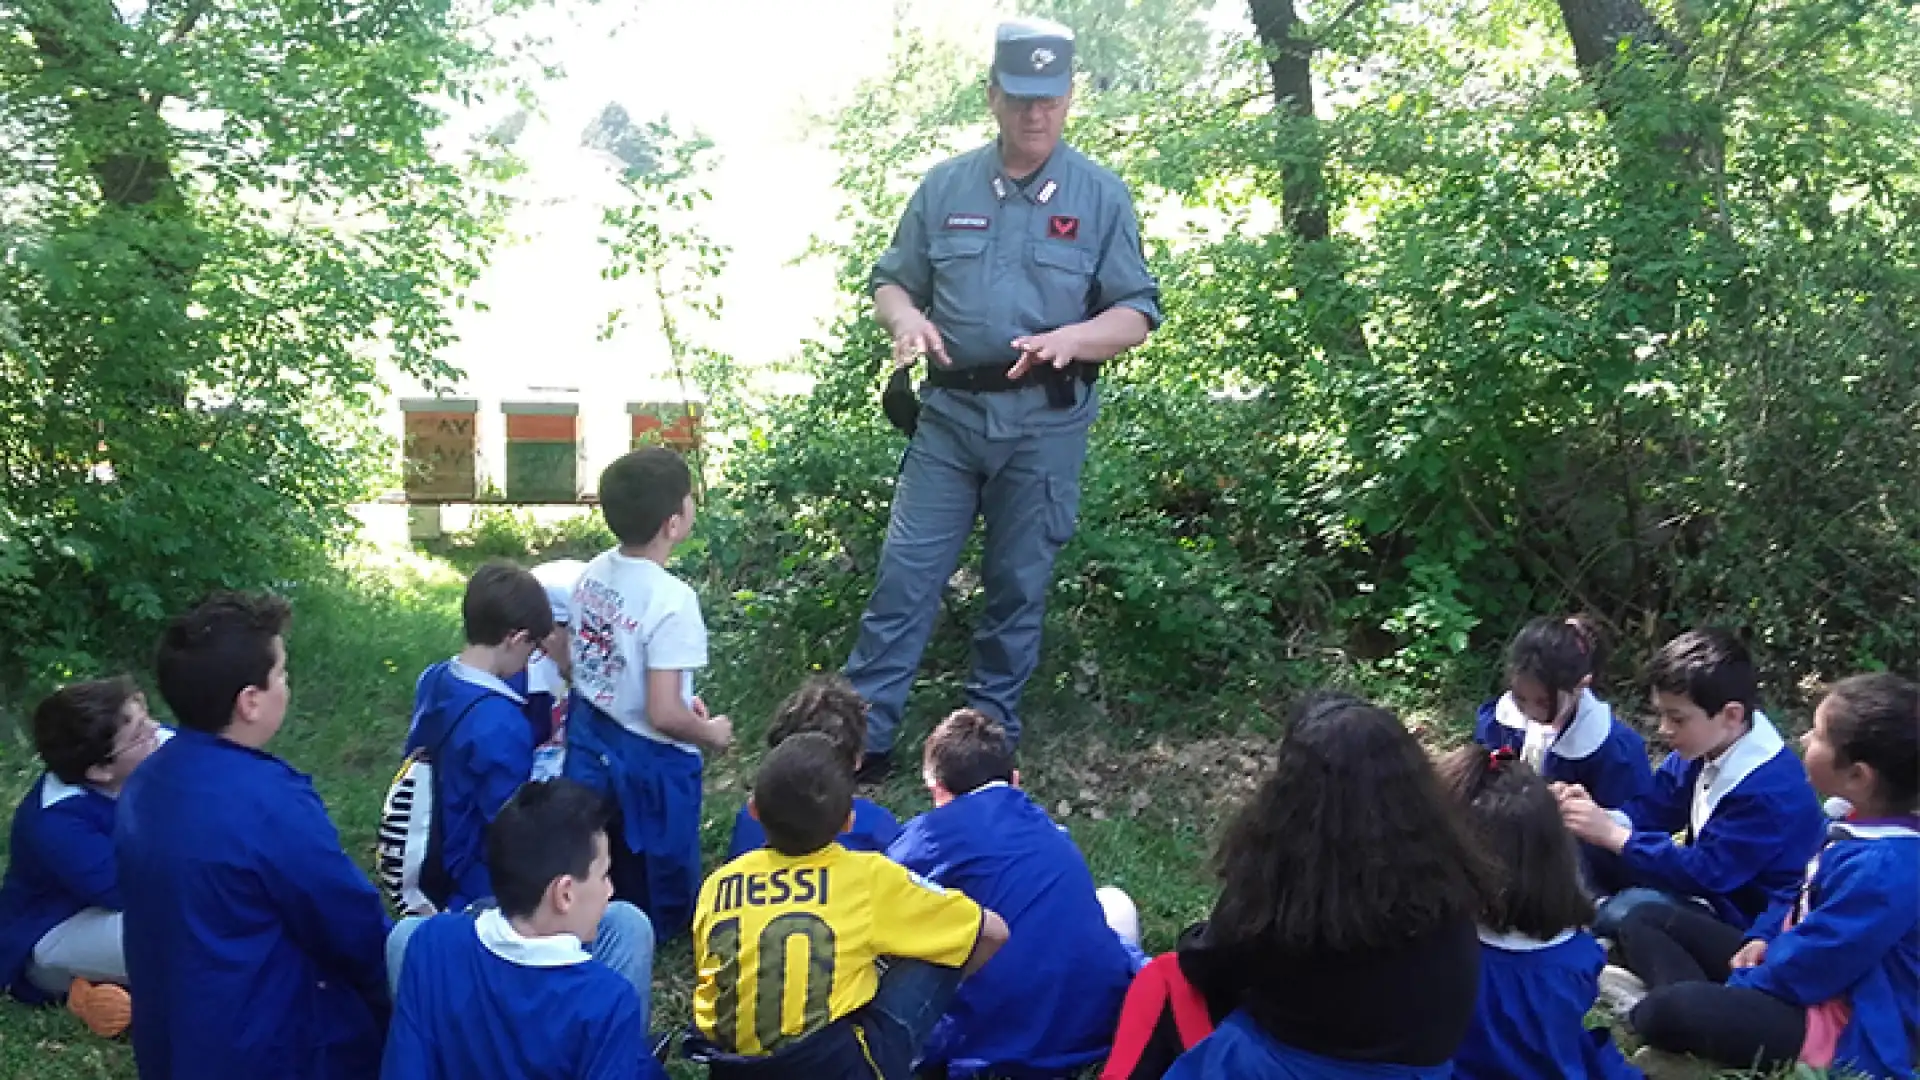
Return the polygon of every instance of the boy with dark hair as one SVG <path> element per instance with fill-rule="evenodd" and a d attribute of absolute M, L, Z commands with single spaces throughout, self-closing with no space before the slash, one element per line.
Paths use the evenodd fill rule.
<path fill-rule="evenodd" d="M 1070 836 L 1020 789 L 1012 745 L 1003 727 L 977 710 L 961 709 L 948 716 L 925 741 L 923 775 L 936 808 L 908 822 L 888 853 L 892 859 L 944 887 L 962 892 L 1006 917 L 1013 938 L 997 959 L 959 989 L 925 1047 L 925 1063 L 946 1066 L 950 1076 L 1062 1076 L 1107 1057 L 1129 984 L 1145 958 L 1139 952 L 1138 917 L 1129 898 L 1117 889 L 1096 889 L 1088 867 Z"/>
<path fill-rule="evenodd" d="M 693 672 L 707 664 L 707 635 L 695 592 L 665 568 L 673 550 L 690 536 L 695 514 L 691 476 L 684 461 L 669 449 L 647 448 L 620 457 L 601 474 L 600 507 L 620 545 L 589 562 L 573 595 L 573 695 L 566 726 L 569 745 L 562 773 L 610 797 L 617 810 L 610 828 L 615 893 L 645 910 L 661 937 L 671 938 L 687 929 L 700 876 L 701 747 L 721 752 L 732 742 L 732 727 L 726 716 L 712 716 L 693 691 Z"/>
<path fill-rule="evenodd" d="M 547 593 L 531 574 L 510 562 L 494 561 L 481 566 L 468 581 L 462 609 L 466 646 L 455 658 L 429 666 L 418 679 L 413 723 L 405 748 L 410 753 L 420 749 L 433 764 L 433 828 L 438 840 L 438 859 L 430 849 L 421 874 L 421 890 L 440 910 L 458 910 L 493 893 L 483 856 L 486 825 L 531 774 L 536 745 L 525 711 L 526 697 L 506 682 L 525 672 L 530 654 L 551 635 L 554 625 Z"/>
<path fill-rule="evenodd" d="M 289 698 L 284 635 L 291 611 L 276 595 L 216 594 L 166 628 L 157 654 L 158 688 L 181 727 L 127 782 L 118 807 L 115 850 L 125 914 L 126 959 L 134 1001 L 133 1049 L 143 1080 L 210 1077 L 365 1078 L 378 1070 L 389 1005 L 382 946 L 389 926 L 380 894 L 340 846 L 338 835 L 309 779 L 263 749 L 285 721 Z"/>
<path fill-rule="evenodd" d="M 829 737 L 847 760 L 850 775 L 858 767 L 865 743 L 868 706 L 843 675 L 813 675 L 778 707 L 765 739 L 768 750 L 775 748 L 790 737 L 805 732 L 818 732 Z M 853 802 L 853 825 L 839 836 L 838 842 L 849 851 L 884 852 L 898 834 L 900 826 L 890 811 L 870 800 L 856 797 Z M 730 860 L 766 844 L 765 832 L 744 805 L 737 814 L 728 853 Z"/>
<path fill-rule="evenodd" d="M 525 1077 L 624 1080 L 665 1076 L 646 1046 L 647 1012 L 631 983 L 586 952 L 610 913 L 627 905 L 611 901 L 605 802 L 598 794 L 568 780 L 526 783 L 500 810 L 487 831 L 487 863 L 499 906 L 481 913 L 443 914 L 426 921 L 413 938 L 395 998 L 395 1011 L 381 1075 L 386 1080 L 518 1080 Z"/>
<path fill-rule="evenodd" d="M 123 677 L 70 684 L 42 701 L 32 716 L 32 741 L 46 769 L 20 802 L 12 821 L 10 855 L 0 890 L 0 986 L 22 1002 L 39 1003 L 66 995 L 70 1008 L 98 1034 L 114 1036 L 125 1030 L 130 1008 L 124 988 L 127 978 L 122 939 L 122 896 L 114 863 L 113 826 L 117 798 L 129 776 L 170 733 L 152 722 L 145 699 L 131 679 Z"/>
<path fill-rule="evenodd" d="M 696 981 L 692 1053 L 710 1065 L 715 1080 L 735 1078 L 907 1077 L 928 1033 L 964 976 L 977 970 L 1008 940 L 1005 921 L 962 895 L 924 881 L 879 854 L 849 852 L 833 841 L 851 819 L 853 781 L 840 749 L 823 733 L 795 734 L 768 754 L 755 781 L 750 810 L 766 830 L 769 846 L 729 862 L 708 878 L 700 893 L 694 928 Z"/>
<path fill-rule="evenodd" d="M 1559 788 L 1563 817 L 1575 836 L 1598 849 L 1589 859 L 1597 887 L 1616 894 L 1599 906 L 1595 932 L 1612 937 L 1629 911 L 1641 904 L 1703 902 L 1721 920 L 1742 928 L 1790 906 L 1825 827 L 1825 815 L 1799 761 L 1758 705 L 1754 666 L 1743 643 L 1722 629 L 1697 629 L 1668 642 L 1652 660 L 1647 675 L 1662 736 L 1674 749 L 1656 772 L 1648 792 L 1618 808 L 1602 808 L 1577 784 Z"/>

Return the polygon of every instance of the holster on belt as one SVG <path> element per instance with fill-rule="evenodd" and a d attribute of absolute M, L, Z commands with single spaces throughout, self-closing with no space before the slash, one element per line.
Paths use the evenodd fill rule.
<path fill-rule="evenodd" d="M 882 394 L 881 401 L 883 412 L 890 424 L 910 439 L 917 429 L 917 421 L 921 406 L 911 380 L 911 368 L 901 367 L 895 370 Z"/>

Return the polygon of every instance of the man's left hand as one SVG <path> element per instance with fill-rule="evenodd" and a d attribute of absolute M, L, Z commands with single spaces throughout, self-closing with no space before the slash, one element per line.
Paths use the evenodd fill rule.
<path fill-rule="evenodd" d="M 1081 345 L 1074 327 L 1063 327 L 1046 333 L 1021 337 L 1013 340 L 1010 344 L 1022 354 L 1008 372 L 1008 379 L 1019 379 L 1035 368 L 1046 364 L 1061 370 L 1080 358 Z"/>

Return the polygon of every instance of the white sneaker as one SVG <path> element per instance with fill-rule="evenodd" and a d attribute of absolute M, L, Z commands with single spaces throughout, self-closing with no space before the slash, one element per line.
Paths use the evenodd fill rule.
<path fill-rule="evenodd" d="M 1635 1006 L 1647 996 L 1648 990 L 1644 980 L 1629 970 L 1615 965 L 1607 965 L 1598 976 L 1598 992 L 1599 1002 L 1617 1022 L 1625 1022 Z"/>
<path fill-rule="evenodd" d="M 1650 1080 L 1709 1080 L 1716 1075 L 1714 1070 L 1690 1057 L 1659 1050 L 1650 1046 L 1643 1046 L 1631 1056 L 1630 1064 L 1637 1068 Z"/>
<path fill-rule="evenodd" d="M 1135 904 L 1126 892 L 1116 887 L 1109 886 L 1096 889 L 1096 896 L 1103 910 L 1107 925 L 1124 941 L 1138 949 L 1141 945 L 1140 918 Z"/>

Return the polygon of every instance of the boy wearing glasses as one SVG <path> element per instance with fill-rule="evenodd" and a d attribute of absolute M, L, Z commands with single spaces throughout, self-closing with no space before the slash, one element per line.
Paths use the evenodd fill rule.
<path fill-rule="evenodd" d="M 171 732 L 154 724 L 144 697 L 130 679 L 122 677 L 71 684 L 41 702 L 32 717 L 32 737 L 46 770 L 28 791 L 13 816 L 10 857 L 0 889 L 0 983 L 19 1000 L 33 1004 L 68 996 L 71 1009 L 99 1033 L 111 1037 L 126 1029 L 129 1012 L 122 933 L 122 902 L 113 853 L 114 814 L 120 792 L 127 778 Z"/>

